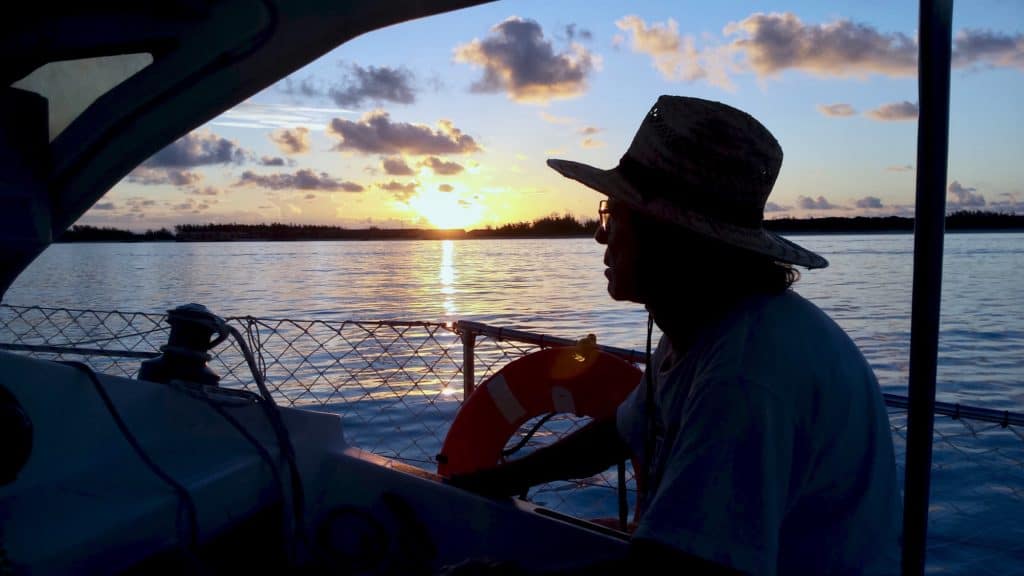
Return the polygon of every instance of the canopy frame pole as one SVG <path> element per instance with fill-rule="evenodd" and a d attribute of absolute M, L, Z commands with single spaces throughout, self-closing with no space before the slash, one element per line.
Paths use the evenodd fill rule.
<path fill-rule="evenodd" d="M 902 574 L 920 576 L 925 568 L 933 436 L 945 221 L 949 128 L 949 101 L 952 34 L 952 0 L 920 0 L 919 77 L 919 113 L 918 128 L 912 307 L 904 500 Z"/>

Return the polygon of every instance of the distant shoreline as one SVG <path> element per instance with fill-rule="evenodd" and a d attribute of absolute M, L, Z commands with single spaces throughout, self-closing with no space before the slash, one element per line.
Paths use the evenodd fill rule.
<path fill-rule="evenodd" d="M 249 241 L 361 241 L 386 240 L 542 239 L 573 238 L 593 236 L 598 222 L 591 220 L 580 222 L 569 216 L 553 216 L 531 222 L 512 223 L 501 227 L 470 230 L 402 229 L 348 229 L 335 226 L 273 223 L 269 224 L 223 224 L 181 225 L 175 227 L 175 233 L 165 229 L 140 233 L 119 229 L 76 225 L 64 233 L 56 242 L 63 243 L 98 242 L 226 242 Z M 874 217 L 793 219 L 766 220 L 764 228 L 776 233 L 786 235 L 913 234 L 914 221 L 911 217 Z M 952 233 L 999 233 L 1024 231 L 1024 215 L 983 212 L 956 212 L 946 217 L 946 231 Z"/>

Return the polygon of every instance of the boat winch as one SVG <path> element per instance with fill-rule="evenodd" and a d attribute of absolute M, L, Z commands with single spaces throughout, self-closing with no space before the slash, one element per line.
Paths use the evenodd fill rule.
<path fill-rule="evenodd" d="M 208 352 L 227 338 L 229 332 L 225 321 L 201 304 L 190 303 L 168 311 L 166 320 L 171 327 L 167 345 L 160 347 L 162 354 L 155 358 L 143 361 L 137 379 L 163 383 L 168 383 L 175 380 L 203 385 L 217 386 L 221 377 L 208 367 L 207 363 L 212 358 Z"/>

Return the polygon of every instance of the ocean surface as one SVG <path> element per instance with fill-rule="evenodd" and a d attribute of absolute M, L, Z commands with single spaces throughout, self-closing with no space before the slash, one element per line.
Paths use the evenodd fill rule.
<path fill-rule="evenodd" d="M 599 343 L 643 350 L 647 313 L 638 305 L 611 301 L 605 290 L 601 246 L 587 238 L 498 240 L 87 244 L 53 244 L 16 282 L 3 301 L 7 304 L 156 313 L 189 302 L 202 303 L 218 314 L 297 319 L 450 321 L 459 319 L 571 338 L 596 333 Z M 959 234 L 946 236 L 938 366 L 938 400 L 1024 413 L 1024 233 Z M 932 526 L 930 530 L 929 573 L 1024 573 L 1024 430 L 947 419 L 937 426 Z M 862 348 L 886 392 L 905 394 L 908 375 L 913 237 L 909 235 L 807 235 L 792 239 L 826 257 L 832 265 L 825 270 L 806 271 L 794 288 L 832 316 Z M 900 443 L 901 423 L 894 419 L 894 433 Z M 700 282 L 699 275 L 679 280 Z"/>
<path fill-rule="evenodd" d="M 218 314 L 280 318 L 445 321 L 461 319 L 573 338 L 595 333 L 600 343 L 642 350 L 644 345 L 646 313 L 639 305 L 612 301 L 606 294 L 602 260 L 603 248 L 588 238 L 523 240 L 53 244 L 16 282 L 3 301 L 7 304 L 131 311 L 158 312 L 188 302 L 202 303 Z M 951 234 L 946 237 L 938 375 L 940 400 L 1024 411 L 1024 233 Z M 913 237 L 909 235 L 823 235 L 795 237 L 798 242 L 830 259 L 830 268 L 805 272 L 794 288 L 830 314 L 864 350 L 886 392 L 905 393 L 909 352 Z"/>

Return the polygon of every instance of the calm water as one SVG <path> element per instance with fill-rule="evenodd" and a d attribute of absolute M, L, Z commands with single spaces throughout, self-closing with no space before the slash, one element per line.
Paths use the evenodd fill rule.
<path fill-rule="evenodd" d="M 302 319 L 335 319 L 447 321 L 461 318 L 571 338 L 594 332 L 601 343 L 637 349 L 644 347 L 646 315 L 640 306 L 610 301 L 605 292 L 601 246 L 588 239 L 520 240 L 167 244 L 85 244 L 52 246 L 19 279 L 6 296 L 7 304 L 149 312 L 157 312 L 188 302 L 201 302 L 220 314 Z M 946 240 L 938 378 L 938 399 L 1024 413 L 1024 234 L 950 234 Z M 1024 430 L 937 418 L 929 534 L 928 573 L 1024 574 Z M 801 236 L 796 240 L 830 259 L 829 269 L 807 272 L 795 288 L 832 315 L 862 348 L 887 392 L 905 393 L 908 369 L 913 238 L 909 235 L 855 235 L 847 236 Z M 348 420 L 350 433 L 391 439 L 396 432 L 389 423 L 367 431 L 360 420 Z M 891 415 L 898 462 L 902 465 L 905 416 Z M 584 516 L 609 515 L 607 510 L 588 514 L 586 502 L 577 503 Z"/>
<path fill-rule="evenodd" d="M 51 246 L 15 283 L 5 301 L 10 304 L 153 312 L 190 302 L 203 303 L 219 314 L 295 318 L 440 321 L 466 319 L 567 337 L 596 333 L 601 343 L 643 349 L 646 314 L 640 306 L 615 302 L 606 296 L 602 260 L 603 248 L 590 239 L 520 240 L 243 243 L 64 244 Z M 1024 233 L 950 235 L 946 239 L 938 377 L 940 399 L 1024 412 Z M 886 391 L 905 393 L 908 368 L 913 240 L 911 235 L 800 236 L 797 241 L 829 258 L 829 269 L 806 272 L 795 288 L 833 316 L 852 336 L 869 359 Z"/>

